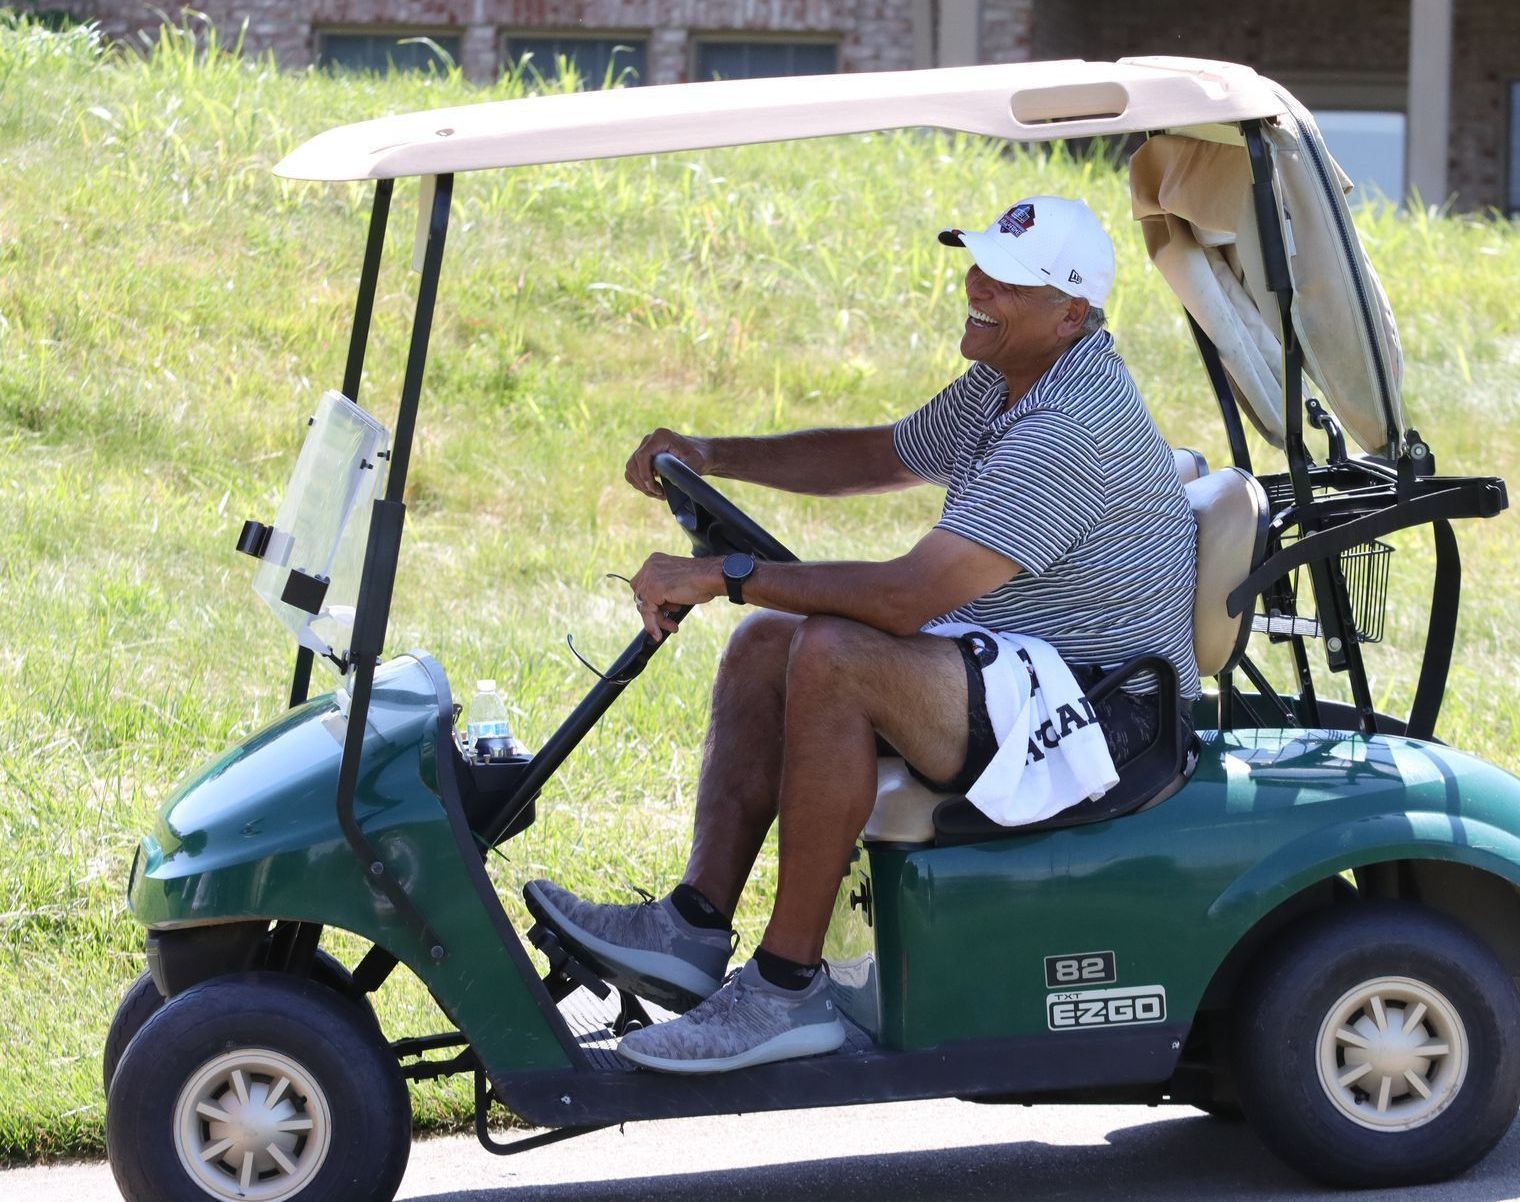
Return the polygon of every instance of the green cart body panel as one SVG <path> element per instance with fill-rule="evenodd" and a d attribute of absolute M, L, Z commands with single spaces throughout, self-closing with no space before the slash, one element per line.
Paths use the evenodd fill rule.
<path fill-rule="evenodd" d="M 844 1009 L 887 1047 L 920 1050 L 958 1039 L 1024 1036 L 1082 1029 L 1082 1016 L 1115 1022 L 1106 1004 L 1051 1011 L 1073 992 L 1155 988 L 1164 993 L 1164 1009 L 1148 1002 L 1143 1021 L 1190 1022 L 1212 977 L 1241 938 L 1264 916 L 1303 889 L 1351 867 L 1403 859 L 1456 861 L 1520 884 L 1520 780 L 1467 754 L 1406 738 L 1325 731 L 1252 729 L 1204 734 L 1200 762 L 1190 784 L 1160 805 L 1108 822 L 954 847 L 869 846 L 844 882 L 827 948 Z M 1092 965 L 1092 979 L 1054 987 L 1047 978 L 1047 957 Z"/>
<path fill-rule="evenodd" d="M 1403 737 L 1251 728 L 1205 736 L 1192 782 L 1161 805 L 1109 822 L 959 846 L 868 846 L 844 881 L 826 949 L 844 1010 L 887 1049 L 922 1050 L 955 1041 L 1062 1036 L 1063 1032 L 1191 1021 L 1212 977 L 1234 946 L 1264 916 L 1301 890 L 1351 867 L 1395 859 L 1455 860 L 1520 884 L 1520 780 L 1464 753 Z M 416 972 L 494 1073 L 572 1068 L 579 1060 L 499 903 L 449 788 L 448 687 L 437 664 L 415 654 L 391 661 L 377 674 L 355 810 L 359 823 L 437 932 L 447 954 L 437 961 L 367 878 L 337 823 L 334 800 L 346 718 L 330 693 L 293 709 L 198 771 L 163 804 L 153 834 L 143 840 L 129 888 L 131 909 L 147 927 L 161 929 L 235 921 L 298 920 L 345 928 L 385 948 Z M 1070 982 L 1054 979 L 1075 961 L 1098 966 L 1095 974 Z M 1130 998 L 1117 1013 L 1107 997 Z"/>
<path fill-rule="evenodd" d="M 289 711 L 200 769 L 162 804 L 153 833 L 142 840 L 129 885 L 129 905 L 140 923 L 159 929 L 245 920 L 298 920 L 345 928 L 385 948 L 413 970 L 486 1059 L 527 1069 L 568 1067 L 570 1061 L 539 1000 L 524 982 L 525 956 L 487 879 L 480 855 L 447 812 L 440 775 L 440 714 L 449 714 L 451 702 L 441 669 L 421 655 L 390 660 L 376 675 L 355 803 L 355 818 L 435 929 L 447 954 L 437 962 L 391 905 L 373 886 L 338 825 L 335 800 L 346 720 L 333 694 L 319 696 Z"/>

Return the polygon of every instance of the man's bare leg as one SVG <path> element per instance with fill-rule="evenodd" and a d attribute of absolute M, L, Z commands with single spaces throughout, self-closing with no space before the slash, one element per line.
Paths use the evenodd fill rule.
<path fill-rule="evenodd" d="M 762 610 L 746 618 L 728 641 L 715 681 L 697 796 L 693 844 L 684 879 L 724 913 L 732 916 L 759 850 L 777 814 L 782 769 L 784 713 L 787 667 L 791 644 L 802 619 L 794 615 Z"/>
<path fill-rule="evenodd" d="M 877 778 L 875 736 L 878 731 L 918 769 L 934 779 L 952 779 L 964 764 L 968 739 L 967 684 L 963 656 L 953 640 L 922 634 L 903 638 L 842 618 L 810 617 L 795 630 L 785 683 L 784 760 L 780 790 L 780 861 L 777 900 L 761 946 L 772 954 L 803 964 L 817 964 L 835 898 L 848 856 L 874 805 Z"/>

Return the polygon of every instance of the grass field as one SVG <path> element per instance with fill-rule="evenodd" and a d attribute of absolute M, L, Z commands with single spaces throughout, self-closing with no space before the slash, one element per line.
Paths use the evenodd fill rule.
<path fill-rule="evenodd" d="M 277 181 L 267 169 L 300 140 L 341 121 L 520 93 L 520 79 L 477 90 L 451 75 L 387 80 L 282 74 L 169 31 L 150 56 L 108 54 L 87 31 L 56 34 L 0 16 L 0 484 L 0 1160 L 55 1156 L 102 1147 L 98 1052 L 118 994 L 141 967 L 141 938 L 121 898 L 133 848 L 162 797 L 190 768 L 280 711 L 292 649 L 249 589 L 250 565 L 232 550 L 242 519 L 271 517 L 316 397 L 340 380 L 369 192 Z M 1113 230 L 1121 264 L 1111 314 L 1117 338 L 1167 437 L 1225 461 L 1224 443 L 1178 308 L 1146 261 L 1121 174 L 1103 160 L 1017 152 L 974 138 L 916 132 L 460 177 L 410 487 L 407 536 L 388 646 L 429 648 L 463 691 L 476 675 L 507 686 L 520 734 L 531 744 L 548 733 L 591 681 L 563 647 L 567 631 L 592 659 L 609 659 L 637 629 L 624 587 L 602 577 L 682 544 L 666 513 L 622 483 L 622 461 L 655 424 L 702 432 L 762 433 L 815 424 L 880 422 L 905 412 L 957 372 L 963 260 L 933 240 L 943 222 L 983 223 L 1013 196 L 1049 191 L 1085 195 Z M 1366 208 L 1357 219 L 1402 321 L 1408 411 L 1448 471 L 1520 476 L 1520 238 L 1506 221 Z M 682 855 L 712 668 L 735 615 L 726 604 L 698 613 L 565 768 L 497 877 L 510 899 L 520 878 L 545 873 L 602 896 L 668 882 Z M 1467 586 L 1459 647 L 1440 734 L 1513 770 L 1520 768 L 1515 518 L 1463 529 Z M 878 557 L 905 548 L 938 512 L 934 490 L 842 502 L 775 496 L 737 485 L 733 494 L 808 558 Z M 399 183 L 363 398 L 385 419 L 395 410 L 415 277 L 402 271 L 417 188 Z M 1401 538 L 1386 643 L 1369 651 L 1380 707 L 1407 705 L 1428 601 L 1429 545 Z M 438 1029 L 426 994 L 396 982 L 378 1000 L 397 1034 Z M 420 1122 L 448 1126 L 467 1114 L 464 1090 L 435 1084 L 414 1093 Z M 738 919 L 747 948 L 769 907 L 768 860 Z"/>

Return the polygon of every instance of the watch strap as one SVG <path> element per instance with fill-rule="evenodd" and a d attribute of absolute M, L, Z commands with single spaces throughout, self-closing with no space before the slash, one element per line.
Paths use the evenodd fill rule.
<path fill-rule="evenodd" d="M 745 553 L 735 553 L 724 558 L 722 565 L 722 572 L 728 597 L 733 604 L 744 604 L 743 591 L 743 584 L 753 574 L 755 567 L 755 560 L 753 556 Z M 729 568 L 730 561 L 743 559 L 744 571 L 731 575 Z"/>

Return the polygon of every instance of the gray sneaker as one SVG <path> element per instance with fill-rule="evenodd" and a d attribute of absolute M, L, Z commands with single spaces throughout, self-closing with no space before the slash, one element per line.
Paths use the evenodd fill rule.
<path fill-rule="evenodd" d="M 621 1057 L 641 1067 L 672 1073 L 711 1073 L 835 1051 L 845 1042 L 846 1034 L 830 995 L 828 977 L 821 971 L 806 989 L 796 991 L 780 988 L 765 980 L 752 959 L 739 971 L 731 974 L 720 990 L 683 1016 L 629 1033 L 617 1046 Z"/>
<path fill-rule="evenodd" d="M 523 888 L 524 899 L 535 918 L 564 938 L 571 950 L 610 983 L 673 1010 L 687 1010 L 718 989 L 734 944 L 732 931 L 697 928 L 686 921 L 667 898 L 626 905 L 590 903 L 548 880 L 533 880 Z"/>

